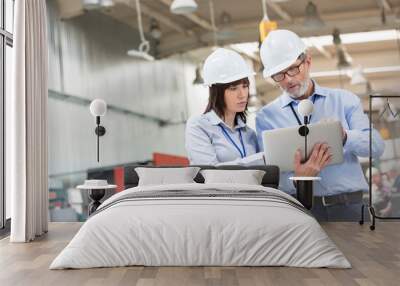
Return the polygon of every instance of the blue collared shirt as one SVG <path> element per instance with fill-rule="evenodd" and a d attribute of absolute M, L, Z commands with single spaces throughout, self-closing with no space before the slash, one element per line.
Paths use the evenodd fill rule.
<path fill-rule="evenodd" d="M 347 140 L 344 146 L 344 163 L 325 167 L 319 174 L 321 181 L 315 183 L 314 192 L 315 196 L 326 196 L 333 195 L 344 192 L 350 192 L 362 190 L 364 191 L 368 190 L 368 185 L 364 176 L 357 156 L 364 157 L 369 157 L 369 120 L 366 114 L 364 114 L 360 99 L 354 94 L 345 90 L 326 88 L 320 86 L 314 82 L 314 92 L 310 98 L 314 102 L 314 110 L 312 114 L 311 123 L 315 123 L 321 120 L 330 118 L 339 120 L 346 131 L 347 135 Z M 259 111 L 256 116 L 256 129 L 258 136 L 259 146 L 263 149 L 262 138 L 262 131 L 287 127 L 298 126 L 298 123 L 289 105 L 292 104 L 296 112 L 299 101 L 292 98 L 285 93 Z M 384 151 L 384 142 L 377 131 L 373 128 L 372 139 L 372 157 L 380 157 Z M 293 176 L 293 172 L 281 172 L 280 189 L 290 194 L 295 193 L 295 189 L 288 177 Z M 302 118 L 298 113 L 298 118 Z"/>
<path fill-rule="evenodd" d="M 234 145 L 224 133 L 219 125 L 221 124 L 238 147 L 242 150 L 242 145 L 240 141 L 239 130 L 241 131 L 243 143 L 247 156 L 257 153 L 259 150 L 255 131 L 250 128 L 239 118 L 237 124 L 232 130 L 213 110 L 209 112 L 201 115 L 191 117 L 187 122 L 186 127 L 186 132 L 185 136 L 186 140 L 185 144 L 190 163 L 194 165 L 216 165 L 221 163 L 240 164 L 241 159 L 241 155 Z"/>

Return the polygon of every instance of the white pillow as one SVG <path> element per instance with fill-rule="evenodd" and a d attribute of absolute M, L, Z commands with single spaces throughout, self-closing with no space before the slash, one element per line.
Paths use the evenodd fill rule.
<path fill-rule="evenodd" d="M 157 185 L 174 184 L 195 183 L 193 179 L 195 178 L 200 169 L 199 167 L 170 168 L 152 168 L 137 167 L 135 170 L 139 177 L 138 186 Z"/>
<path fill-rule="evenodd" d="M 261 185 L 263 177 L 266 172 L 261 170 L 219 170 L 211 169 L 209 170 L 203 170 L 199 173 L 201 173 L 205 180 L 205 184 L 212 183 L 231 183 L 240 184 L 257 185 Z"/>

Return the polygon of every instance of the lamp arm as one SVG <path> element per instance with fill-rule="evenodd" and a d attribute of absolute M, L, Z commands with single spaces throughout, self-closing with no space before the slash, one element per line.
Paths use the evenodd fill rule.
<path fill-rule="evenodd" d="M 99 132 L 96 132 L 97 136 L 97 162 L 99 162 L 99 139 L 100 135 L 99 137 Z M 99 129 L 100 123 L 100 116 L 96 116 L 96 119 L 97 129 Z"/>
<path fill-rule="evenodd" d="M 307 144 L 307 138 L 308 132 L 305 132 L 305 163 L 308 159 Z M 307 130 L 307 126 L 309 122 L 308 121 L 308 116 L 304 116 L 304 124 Z"/>

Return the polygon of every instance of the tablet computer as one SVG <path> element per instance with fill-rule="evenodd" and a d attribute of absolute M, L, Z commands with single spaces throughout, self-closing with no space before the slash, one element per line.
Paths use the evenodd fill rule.
<path fill-rule="evenodd" d="M 305 151 L 305 142 L 304 137 L 300 135 L 299 130 L 300 126 L 284 128 L 271 130 L 267 130 L 262 133 L 264 152 L 266 164 L 279 166 L 281 171 L 294 171 L 294 158 L 296 150 L 300 148 L 302 155 L 302 160 L 304 160 Z M 339 121 L 335 121 L 331 122 L 317 123 L 308 125 L 309 131 L 307 138 L 307 150 L 308 156 L 310 156 L 314 145 L 319 142 L 320 143 L 325 142 L 330 146 L 330 150 L 333 156 L 329 165 L 343 163 L 343 157 L 342 128 Z"/>

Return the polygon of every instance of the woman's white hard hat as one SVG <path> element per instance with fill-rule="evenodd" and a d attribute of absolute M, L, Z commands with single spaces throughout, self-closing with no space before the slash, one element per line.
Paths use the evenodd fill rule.
<path fill-rule="evenodd" d="M 286 69 L 294 63 L 300 55 L 306 51 L 306 46 L 299 36 L 291 31 L 287 30 L 279 29 L 281 30 L 274 30 L 270 32 L 263 42 L 260 49 L 260 55 L 264 68 L 263 74 L 264 78 L 267 78 Z"/>
<path fill-rule="evenodd" d="M 203 74 L 204 84 L 208 86 L 215 84 L 224 84 L 236 81 L 254 75 L 255 73 L 247 64 L 241 55 L 235 51 L 223 48 L 219 48 L 208 56 L 203 66 Z"/>

